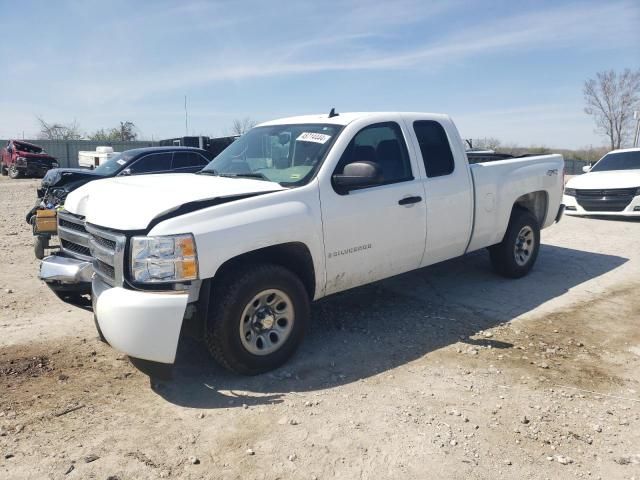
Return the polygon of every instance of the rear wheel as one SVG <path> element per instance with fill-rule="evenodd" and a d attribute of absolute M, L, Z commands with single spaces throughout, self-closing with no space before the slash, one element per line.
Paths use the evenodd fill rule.
<path fill-rule="evenodd" d="M 260 374 L 282 365 L 295 351 L 302 339 L 309 320 L 310 310 L 308 295 L 300 279 L 289 270 L 278 265 L 264 264 L 256 266 L 242 268 L 219 279 L 213 289 L 212 307 L 210 316 L 207 320 L 205 338 L 208 349 L 217 362 L 227 369 L 235 373 L 250 375 Z"/>
<path fill-rule="evenodd" d="M 8 171 L 3 162 L 1 165 L 0 163 L 0 171 L 2 176 L 6 176 L 8 175 Z"/>
<path fill-rule="evenodd" d="M 20 178 L 22 175 L 22 173 L 17 169 L 15 165 L 12 165 L 8 170 L 8 174 L 10 178 L 15 179 Z"/>
<path fill-rule="evenodd" d="M 527 210 L 516 208 L 513 212 L 506 233 L 502 242 L 489 248 L 491 260 L 494 270 L 501 275 L 510 278 L 519 278 L 527 274 L 535 264 L 540 246 L 540 230 L 538 222 L 535 216 Z"/>

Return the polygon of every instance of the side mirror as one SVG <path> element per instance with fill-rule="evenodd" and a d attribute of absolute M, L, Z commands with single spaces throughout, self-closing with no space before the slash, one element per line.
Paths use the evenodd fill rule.
<path fill-rule="evenodd" d="M 124 176 L 128 176 L 132 174 L 131 170 L 130 168 L 126 168 L 120 172 L 120 175 Z"/>
<path fill-rule="evenodd" d="M 377 163 L 368 161 L 354 162 L 345 165 L 342 174 L 336 174 L 332 176 L 334 186 L 346 192 L 350 190 L 376 185 L 380 183 L 381 177 L 381 170 Z"/>
<path fill-rule="evenodd" d="M 591 165 L 586 165 L 582 167 L 582 171 L 585 173 L 588 173 L 591 169 L 592 168 Z"/>

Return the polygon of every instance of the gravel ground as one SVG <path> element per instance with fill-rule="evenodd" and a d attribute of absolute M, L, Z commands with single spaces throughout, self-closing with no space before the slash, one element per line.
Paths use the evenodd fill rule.
<path fill-rule="evenodd" d="M 214 479 L 282 479 L 567 478 L 640 479 L 640 227 L 640 222 L 568 218 L 543 233 L 543 245 L 535 270 L 523 280 L 504 280 L 492 274 L 485 251 L 324 299 L 313 306 L 312 328 L 295 358 L 278 371 L 248 379 L 227 374 L 210 361 L 201 345 L 189 340 L 182 343 L 173 381 L 151 381 L 121 354 L 97 341 L 90 311 L 65 305 L 37 280 L 38 263 L 33 256 L 31 234 L 22 217 L 34 200 L 37 181 L 0 178 L 0 347 L 0 478 L 103 479 L 207 478 Z"/>

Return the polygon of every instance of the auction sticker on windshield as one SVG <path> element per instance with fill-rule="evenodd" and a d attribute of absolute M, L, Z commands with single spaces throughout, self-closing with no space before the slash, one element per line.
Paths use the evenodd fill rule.
<path fill-rule="evenodd" d="M 332 136 L 324 134 L 319 133 L 309 132 L 303 132 L 298 136 L 296 140 L 299 141 L 313 142 L 323 144 L 327 142 Z"/>

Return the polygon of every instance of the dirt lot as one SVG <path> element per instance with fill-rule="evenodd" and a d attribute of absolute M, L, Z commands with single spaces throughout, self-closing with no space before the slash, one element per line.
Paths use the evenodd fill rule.
<path fill-rule="evenodd" d="M 125 356 L 97 341 L 90 311 L 65 305 L 38 281 L 30 232 L 22 217 L 34 200 L 36 180 L 12 181 L 0 178 L 0 418 L 0 478 L 104 479 L 193 478 L 229 479 L 544 478 L 640 478 L 640 222 L 568 218 L 543 233 L 543 245 L 535 271 L 524 279 L 509 282 L 492 274 L 484 251 L 326 299 L 314 305 L 311 331 L 295 358 L 278 372 L 246 379 L 227 374 L 210 361 L 199 343 L 184 341 L 173 381 L 153 381 L 132 366 Z"/>

